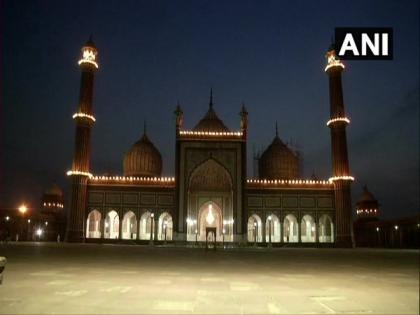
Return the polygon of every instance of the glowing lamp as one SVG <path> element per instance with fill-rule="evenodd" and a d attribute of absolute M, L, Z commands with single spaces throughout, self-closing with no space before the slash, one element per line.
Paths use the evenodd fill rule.
<path fill-rule="evenodd" d="M 22 204 L 18 209 L 20 213 L 24 214 L 26 213 L 28 209 L 26 205 L 24 204 Z"/>
<path fill-rule="evenodd" d="M 94 66 L 97 70 L 99 67 L 99 66 L 97 62 L 97 51 L 94 47 L 88 46 L 83 46 L 81 50 L 82 54 L 80 59 L 78 62 L 79 65 L 85 64 L 89 64 Z"/>
<path fill-rule="evenodd" d="M 334 50 L 332 50 L 326 53 L 328 54 L 326 55 L 327 59 L 327 64 L 325 68 L 325 72 L 327 72 L 327 70 L 331 68 L 338 67 L 344 69 L 345 67 L 344 65 L 337 57 Z"/>

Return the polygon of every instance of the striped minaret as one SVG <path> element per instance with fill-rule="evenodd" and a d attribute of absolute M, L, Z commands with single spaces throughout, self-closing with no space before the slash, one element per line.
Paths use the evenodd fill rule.
<path fill-rule="evenodd" d="M 89 177 L 91 177 L 90 168 L 90 148 L 91 128 L 95 120 L 92 109 L 93 89 L 95 71 L 98 69 L 97 50 L 91 38 L 81 49 L 82 54 L 78 63 L 81 70 L 81 79 L 79 103 L 77 111 L 73 116 L 76 125 L 74 155 L 73 160 L 72 169 L 66 173 L 71 176 L 72 184 L 70 212 L 69 210 L 66 233 L 66 240 L 70 242 L 79 242 L 84 240 L 85 236 L 85 213 L 87 196 L 87 185 Z"/>
<path fill-rule="evenodd" d="M 332 45 L 326 54 L 327 62 L 325 70 L 329 77 L 330 107 L 330 119 L 327 123 L 331 133 L 332 160 L 333 176 L 330 180 L 334 181 L 336 218 L 335 243 L 337 247 L 353 247 L 352 228 L 351 186 L 353 178 L 350 174 L 348 156 L 346 133 L 346 128 L 350 121 L 346 116 L 343 99 L 342 83 L 341 76 L 344 66 L 342 62 L 336 56 L 334 45 Z"/>

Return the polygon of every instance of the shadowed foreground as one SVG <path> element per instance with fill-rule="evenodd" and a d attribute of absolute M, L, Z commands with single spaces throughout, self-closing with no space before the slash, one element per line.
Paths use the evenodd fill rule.
<path fill-rule="evenodd" d="M 47 313 L 122 314 L 127 313 L 180 314 L 219 314 L 336 313 L 419 314 L 419 251 L 352 249 L 294 249 L 207 251 L 199 249 L 177 248 L 155 248 L 136 246 L 80 244 L 21 244 L 0 245 L 0 256 L 6 256 L 8 260 L 3 283 L 0 287 L 0 313 L 9 314 Z"/>

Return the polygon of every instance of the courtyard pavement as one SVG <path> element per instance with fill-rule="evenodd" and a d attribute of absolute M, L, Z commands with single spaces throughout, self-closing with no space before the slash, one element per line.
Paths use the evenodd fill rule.
<path fill-rule="evenodd" d="M 10 244 L 0 246 L 0 256 L 6 256 L 8 260 L 0 290 L 0 314 L 227 314 L 419 314 L 419 250 L 346 249 L 244 249 L 208 251 L 188 248 L 168 248 L 122 245 L 29 243 Z"/>

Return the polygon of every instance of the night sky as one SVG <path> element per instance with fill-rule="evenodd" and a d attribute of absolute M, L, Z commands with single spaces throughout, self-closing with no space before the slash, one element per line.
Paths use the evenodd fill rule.
<path fill-rule="evenodd" d="M 81 48 L 91 33 L 99 51 L 100 68 L 96 75 L 94 102 L 95 123 L 92 134 L 92 173 L 97 174 L 109 173 L 121 176 L 123 155 L 143 133 L 143 123 L 147 120 L 147 133 L 162 154 L 164 162 L 163 175 L 174 176 L 175 129 L 173 112 L 178 100 L 184 111 L 184 126 L 191 129 L 207 111 L 210 87 L 214 92 L 215 110 L 231 130 L 239 129 L 239 113 L 241 102 L 245 102 L 249 112 L 248 177 L 253 177 L 252 148 L 264 149 L 274 137 L 276 119 L 279 127 L 279 135 L 284 141 L 298 143 L 304 153 L 304 175 L 309 178 L 313 172 L 320 178 L 328 178 L 331 174 L 330 133 L 325 124 L 329 116 L 328 81 L 324 71 L 325 61 L 324 56 L 336 26 L 394 27 L 394 61 L 347 61 L 343 77 L 345 105 L 351 123 L 347 131 L 351 171 L 356 179 L 353 188 L 353 202 L 361 195 L 361 187 L 366 184 L 380 202 L 385 218 L 402 217 L 419 213 L 419 7 L 418 1 L 132 1 L 1 1 L 1 154 L 0 207 L 15 207 L 24 200 L 32 207 L 39 206 L 42 191 L 55 182 L 67 190 L 70 184 L 64 173 L 71 167 L 74 142 L 74 123 L 71 116 L 76 111 L 79 93 L 80 73 L 77 63 Z"/>

